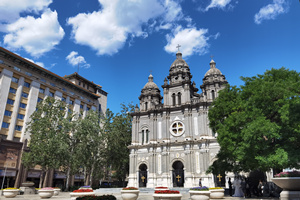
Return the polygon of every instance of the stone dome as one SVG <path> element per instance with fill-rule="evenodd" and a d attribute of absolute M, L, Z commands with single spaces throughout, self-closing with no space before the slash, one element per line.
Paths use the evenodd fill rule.
<path fill-rule="evenodd" d="M 214 60 L 211 60 L 210 65 L 210 69 L 206 72 L 205 76 L 216 75 L 222 75 L 221 71 L 220 70 L 216 68 L 216 64 Z"/>
<path fill-rule="evenodd" d="M 188 64 L 186 62 L 183 58 L 182 60 L 182 53 L 178 51 L 176 55 L 176 60 L 171 64 L 170 68 L 174 68 L 178 66 L 183 66 L 189 68 Z"/>
<path fill-rule="evenodd" d="M 153 82 L 153 76 L 150 74 L 148 78 L 148 81 L 143 88 L 143 90 L 146 89 L 159 89 L 157 85 Z"/>

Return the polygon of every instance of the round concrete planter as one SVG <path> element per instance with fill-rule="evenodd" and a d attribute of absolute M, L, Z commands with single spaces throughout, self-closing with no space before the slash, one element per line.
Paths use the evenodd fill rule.
<path fill-rule="evenodd" d="M 17 196 L 19 192 L 19 190 L 17 189 L 6 189 L 8 190 L 4 189 L 3 192 L 3 196 L 7 198 L 13 198 Z"/>
<path fill-rule="evenodd" d="M 282 177 L 280 178 L 273 178 L 272 181 L 278 186 L 284 190 L 280 193 L 280 200 L 289 200 L 291 199 L 296 200 L 300 200 L 300 177 Z"/>
<path fill-rule="evenodd" d="M 71 200 L 74 200 L 78 197 L 88 196 L 95 195 L 95 192 L 74 192 L 70 193 Z"/>
<path fill-rule="evenodd" d="M 38 193 L 41 198 L 41 199 L 50 198 L 54 195 L 54 190 L 52 189 L 53 190 L 48 189 L 50 190 L 45 190 L 41 189 L 37 191 L 39 192 Z"/>
<path fill-rule="evenodd" d="M 193 200 L 209 200 L 210 198 L 210 191 L 204 191 L 194 190 L 190 190 L 189 192 L 190 194 L 190 198 Z"/>
<path fill-rule="evenodd" d="M 123 200 L 136 200 L 138 198 L 139 194 L 139 190 L 121 190 L 121 196 Z"/>
<path fill-rule="evenodd" d="M 61 190 L 62 189 L 56 188 L 54 188 L 54 196 L 60 195 L 59 194 Z"/>
<path fill-rule="evenodd" d="M 155 194 L 157 193 L 153 194 L 154 200 L 181 200 L 182 194 Z"/>
<path fill-rule="evenodd" d="M 226 190 L 222 189 L 214 189 L 210 190 L 210 199 L 220 199 L 224 198 L 224 191 Z"/>
<path fill-rule="evenodd" d="M 34 183 L 32 182 L 25 182 L 21 183 L 21 186 L 26 187 L 30 187 L 34 186 Z"/>

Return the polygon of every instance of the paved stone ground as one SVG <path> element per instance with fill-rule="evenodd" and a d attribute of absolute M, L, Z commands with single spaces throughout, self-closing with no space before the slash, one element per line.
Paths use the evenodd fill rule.
<path fill-rule="evenodd" d="M 96 190 L 96 195 L 112 194 L 113 195 L 119 200 L 122 200 L 120 192 L 121 188 L 115 188 L 111 189 L 100 189 Z M 37 195 L 39 194 L 35 194 L 31 195 L 19 195 L 12 199 L 15 200 L 37 200 L 41 198 Z M 153 191 L 143 191 L 139 195 L 138 200 L 153 200 L 152 193 L 153 195 Z M 54 196 L 50 199 L 53 200 L 68 200 L 72 199 L 70 197 L 69 192 L 61 192 L 58 196 Z M 190 196 L 188 192 L 184 191 L 182 191 L 181 194 L 183 195 L 182 200 L 190 200 Z M 245 198 L 236 197 L 224 196 L 226 197 L 222 200 L 238 200 L 245 199 Z M 256 200 L 266 199 L 271 200 L 278 200 L 278 198 L 248 198 L 246 199 Z M 9 200 L 3 196 L 0 196 L 0 199 L 3 200 Z"/>

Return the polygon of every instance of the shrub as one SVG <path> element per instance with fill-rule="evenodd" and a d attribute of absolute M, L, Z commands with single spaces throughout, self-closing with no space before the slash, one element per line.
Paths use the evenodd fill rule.
<path fill-rule="evenodd" d="M 123 190 L 138 190 L 138 188 L 132 187 L 127 187 L 125 188 L 121 189 Z"/>
<path fill-rule="evenodd" d="M 77 189 L 79 190 L 74 190 L 73 193 L 78 193 L 89 192 L 93 192 L 93 190 L 91 189 Z"/>
<path fill-rule="evenodd" d="M 181 192 L 174 190 L 158 190 L 154 192 L 157 194 L 178 194 Z"/>
<path fill-rule="evenodd" d="M 224 188 L 221 187 L 212 187 L 214 188 L 209 188 L 209 190 L 222 189 Z"/>
<path fill-rule="evenodd" d="M 203 191 L 210 191 L 208 190 L 210 189 L 205 186 L 201 187 L 195 187 L 190 189 L 190 190 Z"/>
<path fill-rule="evenodd" d="M 297 171 L 293 170 L 295 171 L 286 172 L 282 172 L 278 174 L 275 175 L 276 178 L 285 177 L 300 177 L 300 171 Z"/>
<path fill-rule="evenodd" d="M 116 200 L 116 197 L 112 195 L 103 195 L 101 196 L 89 196 L 77 197 L 76 200 Z"/>

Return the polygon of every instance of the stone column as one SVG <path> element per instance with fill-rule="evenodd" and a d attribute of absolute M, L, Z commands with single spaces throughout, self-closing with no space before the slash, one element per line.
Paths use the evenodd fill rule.
<path fill-rule="evenodd" d="M 30 138 L 30 135 L 27 135 L 26 137 L 26 131 L 27 124 L 30 120 L 30 117 L 36 109 L 38 96 L 39 94 L 40 83 L 33 81 L 32 80 L 29 93 L 27 106 L 26 110 L 25 115 L 22 132 L 21 137 L 21 141 L 24 142 L 25 140 Z"/>
<path fill-rule="evenodd" d="M 0 128 L 2 127 L 3 117 L 4 119 L 4 114 L 6 106 L 7 99 L 9 94 L 9 91 L 11 83 L 11 79 L 13 75 L 13 72 L 6 69 L 3 69 L 0 75 L 0 103 Z"/>
<path fill-rule="evenodd" d="M 13 140 L 15 129 L 19 107 L 21 99 L 22 92 L 24 83 L 24 77 L 20 77 L 19 79 L 17 92 L 16 93 L 15 99 L 13 107 L 13 112 L 12 112 L 10 124 L 8 133 L 7 140 Z M 26 108 L 27 110 L 27 105 Z"/>

